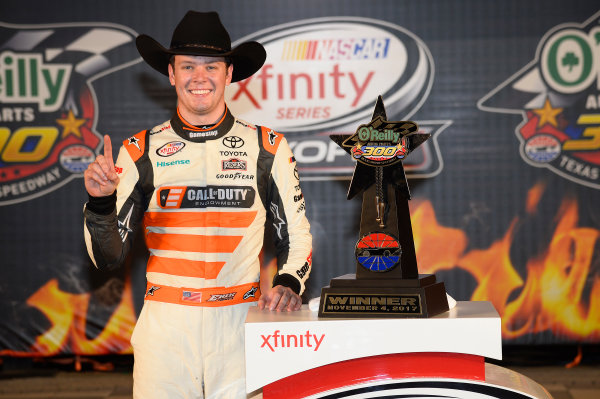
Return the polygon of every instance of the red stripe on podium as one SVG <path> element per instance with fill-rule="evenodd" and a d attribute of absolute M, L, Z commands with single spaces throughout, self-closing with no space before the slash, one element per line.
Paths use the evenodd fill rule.
<path fill-rule="evenodd" d="M 463 354 L 434 352 L 424 353 L 404 353 L 375 356 L 344 361 L 315 368 L 281 379 L 263 387 L 263 399 L 298 399 L 333 389 L 376 381 L 395 379 L 418 378 L 445 378 L 475 380 L 485 381 L 485 359 L 481 356 Z"/>

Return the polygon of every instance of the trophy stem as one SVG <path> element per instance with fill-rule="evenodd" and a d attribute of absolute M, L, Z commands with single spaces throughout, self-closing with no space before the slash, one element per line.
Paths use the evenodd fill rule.
<path fill-rule="evenodd" d="M 376 221 L 379 225 L 380 229 L 385 227 L 385 202 L 383 186 L 383 167 L 376 167 L 376 174 L 375 172 L 376 182 L 375 205 L 376 209 Z"/>

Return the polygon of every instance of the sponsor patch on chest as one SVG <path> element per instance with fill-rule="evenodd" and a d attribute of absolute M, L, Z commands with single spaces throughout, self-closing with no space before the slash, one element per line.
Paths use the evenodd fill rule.
<path fill-rule="evenodd" d="M 219 207 L 249 208 L 253 205 L 256 193 L 254 187 L 238 186 L 207 186 L 203 187 L 193 186 L 180 186 L 174 187 L 161 187 L 157 192 L 157 201 L 159 206 L 164 209 L 173 209 Z"/>

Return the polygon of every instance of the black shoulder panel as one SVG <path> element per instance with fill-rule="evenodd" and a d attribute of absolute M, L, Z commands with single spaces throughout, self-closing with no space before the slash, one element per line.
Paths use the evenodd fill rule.
<path fill-rule="evenodd" d="M 269 185 L 271 172 L 274 161 L 274 155 L 265 149 L 262 140 L 262 126 L 256 126 L 257 135 L 258 135 L 259 152 L 257 164 L 257 188 L 262 202 L 265 209 L 269 210 L 269 202 L 267 196 L 270 191 Z"/>

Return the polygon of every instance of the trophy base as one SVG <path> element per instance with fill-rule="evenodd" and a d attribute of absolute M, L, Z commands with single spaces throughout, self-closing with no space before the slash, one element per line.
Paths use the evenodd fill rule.
<path fill-rule="evenodd" d="M 322 288 L 318 317 L 327 318 L 427 318 L 449 310 L 444 283 L 436 281 L 435 275 L 428 275 L 420 274 L 418 279 L 357 279 L 353 273 L 332 279 L 329 286 Z"/>

